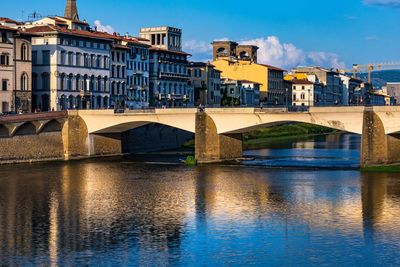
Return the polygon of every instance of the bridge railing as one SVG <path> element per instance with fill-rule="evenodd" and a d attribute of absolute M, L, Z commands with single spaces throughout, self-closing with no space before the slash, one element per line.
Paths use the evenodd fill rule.
<path fill-rule="evenodd" d="M 8 122 L 29 121 L 33 121 L 50 119 L 63 118 L 67 117 L 68 115 L 67 111 L 58 111 L 56 112 L 50 112 L 32 113 L 22 114 L 6 115 L 0 116 L 0 123 Z"/>

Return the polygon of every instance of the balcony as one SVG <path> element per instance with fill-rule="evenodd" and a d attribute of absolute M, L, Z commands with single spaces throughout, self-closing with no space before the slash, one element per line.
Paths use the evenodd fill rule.
<path fill-rule="evenodd" d="M 84 90 L 80 90 L 80 96 L 93 96 L 93 92 L 92 91 Z"/>
<path fill-rule="evenodd" d="M 160 80 L 161 79 L 167 78 L 184 79 L 188 79 L 188 75 L 186 74 L 171 73 L 163 72 L 159 72 L 158 76 Z"/>

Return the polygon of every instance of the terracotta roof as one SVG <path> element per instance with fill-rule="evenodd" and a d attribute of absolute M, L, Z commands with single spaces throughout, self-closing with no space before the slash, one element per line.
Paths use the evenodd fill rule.
<path fill-rule="evenodd" d="M 112 48 L 121 49 L 130 50 L 130 48 L 126 46 L 115 44 L 114 45 L 113 43 Z"/>
<path fill-rule="evenodd" d="M 19 30 L 9 27 L 0 25 L 0 29 L 4 30 L 13 31 L 17 31 Z"/>
<path fill-rule="evenodd" d="M 141 41 L 151 41 L 145 38 L 139 37 L 132 37 L 135 39 Z"/>
<path fill-rule="evenodd" d="M 133 44 L 135 44 L 147 47 L 152 47 L 149 45 L 144 43 L 128 38 L 122 36 L 112 35 L 108 33 L 104 32 L 99 32 L 97 33 L 101 33 L 107 36 L 111 39 L 123 41 Z"/>
<path fill-rule="evenodd" d="M 285 72 L 286 70 L 276 67 L 269 65 L 256 63 L 259 65 L 267 67 L 267 68 L 279 71 L 281 71 Z"/>
<path fill-rule="evenodd" d="M 189 62 L 189 65 L 187 66 L 192 67 L 205 67 L 207 66 L 215 68 L 216 67 L 209 62 L 205 63 L 206 62 Z"/>
<path fill-rule="evenodd" d="M 246 80 L 239 80 L 243 83 L 249 83 L 261 85 L 262 84 L 257 82 Z"/>
<path fill-rule="evenodd" d="M 315 83 L 307 80 L 303 80 L 295 79 L 291 81 L 295 84 L 312 84 L 312 85 Z"/>
<path fill-rule="evenodd" d="M 0 17 L 0 21 L 10 22 L 13 23 L 17 23 L 17 22 L 11 19 L 3 17 Z"/>
<path fill-rule="evenodd" d="M 31 33 L 48 33 L 52 32 L 68 34 L 73 35 L 77 35 L 85 37 L 89 37 L 105 39 L 111 40 L 110 39 L 108 34 L 101 32 L 91 32 L 79 30 L 71 30 L 62 28 L 57 26 L 49 25 L 45 25 L 43 26 L 39 26 L 31 28 L 26 29 L 26 32 Z"/>
<path fill-rule="evenodd" d="M 185 52 L 176 51 L 170 50 L 165 49 L 156 47 L 150 47 L 149 50 L 156 51 L 163 51 L 172 53 L 186 55 L 190 56 L 192 55 Z"/>
<path fill-rule="evenodd" d="M 56 16 L 55 18 L 59 18 L 71 21 L 78 24 L 89 25 L 89 24 L 83 21 L 75 20 L 60 16 Z"/>

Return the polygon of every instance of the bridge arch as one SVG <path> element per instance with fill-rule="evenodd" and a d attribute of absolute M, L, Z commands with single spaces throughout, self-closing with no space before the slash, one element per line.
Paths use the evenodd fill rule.
<path fill-rule="evenodd" d="M 40 133 L 51 132 L 58 132 L 62 130 L 62 126 L 60 122 L 56 120 L 52 120 L 48 122 L 42 127 Z"/>
<path fill-rule="evenodd" d="M 18 127 L 15 132 L 14 136 L 32 135 L 33 135 L 37 134 L 36 127 L 33 123 L 29 122 L 26 122 Z"/>
<path fill-rule="evenodd" d="M 1 124 L 0 125 L 0 138 L 10 137 L 9 136 L 9 131 L 7 127 Z"/>

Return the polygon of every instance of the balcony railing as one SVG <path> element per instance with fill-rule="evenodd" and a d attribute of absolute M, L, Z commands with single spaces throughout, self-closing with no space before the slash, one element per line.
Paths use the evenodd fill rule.
<path fill-rule="evenodd" d="M 172 78 L 187 79 L 189 76 L 186 74 L 171 73 L 163 72 L 159 72 L 158 76 L 159 76 L 160 80 L 162 78 Z"/>

